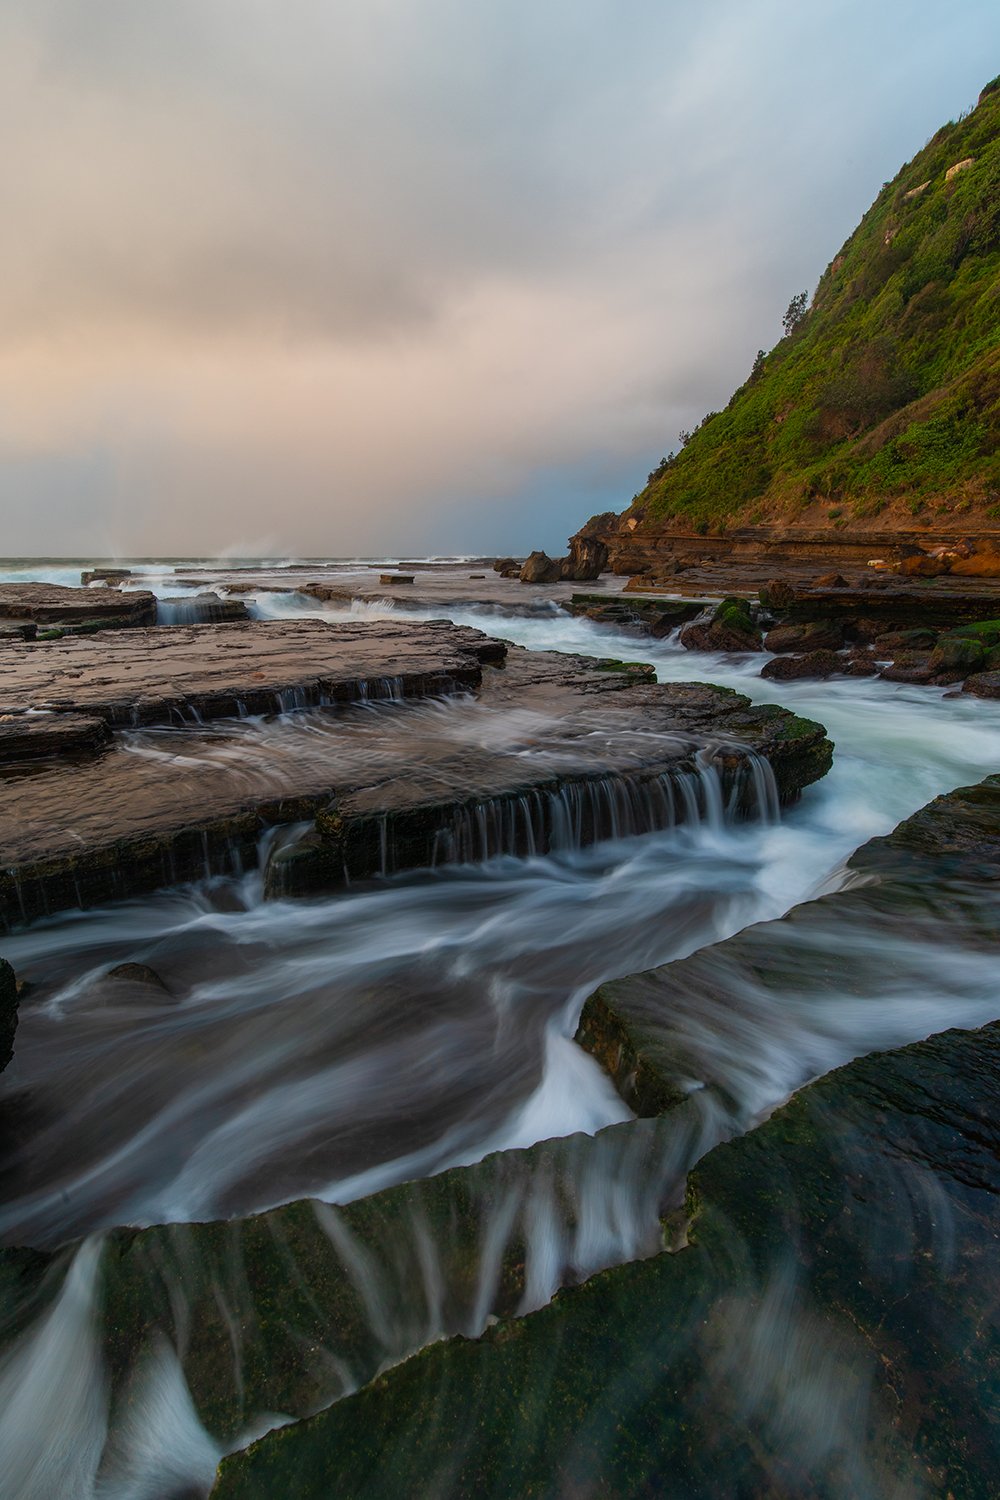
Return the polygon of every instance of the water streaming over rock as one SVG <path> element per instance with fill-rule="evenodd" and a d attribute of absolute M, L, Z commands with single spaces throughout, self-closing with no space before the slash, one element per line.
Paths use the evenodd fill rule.
<path fill-rule="evenodd" d="M 313 1194 L 315 1231 L 352 1295 L 362 1342 L 323 1345 L 307 1400 L 320 1405 L 443 1332 L 479 1332 L 501 1300 L 511 1245 L 524 1251 L 514 1310 L 538 1307 L 564 1282 L 659 1248 L 658 1210 L 678 1198 L 688 1167 L 715 1142 L 747 1127 L 808 1078 L 873 1047 L 898 1045 L 946 1025 L 974 1025 L 1000 1014 L 988 960 L 948 944 L 947 928 L 884 927 L 848 939 L 893 981 L 776 1010 L 764 985 L 721 994 L 716 1008 L 678 1009 L 676 1034 L 693 1059 L 689 1103 L 644 1155 L 614 1133 L 627 1114 L 602 1071 L 570 1041 L 583 998 L 603 979 L 679 958 L 837 884 L 848 852 L 940 792 L 1000 768 L 1000 709 L 927 690 L 863 681 L 767 685 L 747 665 L 683 652 L 670 642 L 638 641 L 554 614 L 503 623 L 503 633 L 530 645 L 646 657 L 667 677 L 723 682 L 824 721 L 838 746 L 834 771 L 779 820 L 767 768 L 748 755 L 728 786 L 707 755 L 679 776 L 572 783 L 553 794 L 467 808 L 430 870 L 393 876 L 388 833 L 381 884 L 305 901 L 263 900 L 263 866 L 306 827 L 269 832 L 252 867 L 89 913 L 50 918 L 4 940 L 4 952 L 28 983 L 14 1063 L 0 1081 L 0 1116 L 6 1129 L 0 1233 L 6 1243 L 48 1248 L 88 1235 L 80 1249 L 55 1261 L 36 1304 L 8 1309 L 17 1333 L 0 1366 L 0 1459 L 11 1496 L 76 1495 L 127 1499 L 205 1491 L 220 1452 L 296 1411 L 263 1397 L 224 1431 L 199 1383 L 190 1340 L 197 1256 L 151 1251 L 167 1308 L 111 1391 L 102 1256 L 114 1225 L 173 1224 L 244 1215 Z M 489 1182 L 472 1259 L 462 1258 L 419 1192 L 381 1240 L 362 1233 L 348 1205 L 446 1169 L 577 1132 L 561 1154 Z M 740 1345 L 760 1390 L 783 1389 L 774 1353 L 809 1334 L 779 1283 Z M 828 1406 L 840 1366 L 832 1355 L 792 1402 L 768 1395 L 800 1445 L 839 1441 L 851 1412 Z M 377 757 L 379 713 L 414 712 L 414 726 L 437 717 L 459 745 L 502 732 L 516 746 L 525 722 L 486 720 L 462 699 L 413 709 L 373 706 L 355 754 Z M 278 740 L 261 719 L 206 733 L 251 786 L 257 757 L 273 772 Z M 227 1389 L 245 1388 L 238 1239 L 212 1283 L 214 1304 L 235 1343 Z M 165 989 L 117 991 L 107 971 L 125 960 L 151 965 Z M 184 756 L 179 732 L 139 730 L 130 742 L 137 755 Z M 297 728 L 284 753 L 302 755 L 323 730 L 290 701 Z M 255 605 L 259 612 L 337 611 L 273 596 Z M 698 1057 L 726 1085 L 700 1086 Z M 478 613 L 461 621 L 490 628 L 496 621 Z M 832 966 L 845 935 L 830 932 Z"/>

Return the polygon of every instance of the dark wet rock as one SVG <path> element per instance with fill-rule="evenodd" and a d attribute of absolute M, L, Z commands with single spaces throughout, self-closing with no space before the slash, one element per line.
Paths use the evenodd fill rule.
<path fill-rule="evenodd" d="M 771 628 L 764 637 L 764 649 L 776 653 L 806 653 L 819 650 L 837 651 L 844 643 L 844 623 L 836 620 L 818 620 L 811 622 L 782 624 Z"/>
<path fill-rule="evenodd" d="M 781 613 L 788 609 L 795 601 L 797 596 L 795 585 L 789 579 L 780 577 L 771 580 L 762 587 L 759 592 L 759 600 L 763 607 L 776 613 Z"/>
<path fill-rule="evenodd" d="M 933 681 L 942 685 L 960 681 L 983 667 L 986 661 L 987 647 L 982 641 L 971 637 L 950 634 L 940 637 L 928 660 L 928 667 Z"/>
<path fill-rule="evenodd" d="M 852 676 L 867 676 L 876 675 L 879 670 L 879 662 L 875 653 L 871 650 L 859 647 L 846 653 L 842 658 L 841 672 L 845 675 Z"/>
<path fill-rule="evenodd" d="M 88 1005 L 105 1004 L 110 1006 L 159 1007 L 178 1003 L 178 999 L 154 968 L 139 962 L 127 962 L 116 966 L 90 984 L 86 990 Z"/>
<path fill-rule="evenodd" d="M 123 982 L 142 985 L 158 989 L 169 994 L 168 987 L 158 973 L 148 965 L 137 962 L 127 962 L 117 965 L 108 971 L 107 978 Z"/>
<path fill-rule="evenodd" d="M 76 588 L 36 583 L 1 583 L 0 588 L 0 619 L 33 621 L 38 625 L 68 627 L 89 625 L 103 628 L 152 625 L 156 616 L 156 598 L 151 592 L 116 593 L 98 589 Z"/>
<path fill-rule="evenodd" d="M 879 657 L 895 657 L 897 653 L 907 651 L 930 652 L 936 644 L 938 632 L 928 628 L 919 628 L 906 630 L 886 632 L 874 635 L 871 646 Z"/>
<path fill-rule="evenodd" d="M 606 624 L 639 635 L 648 635 L 659 640 L 669 635 L 681 625 L 697 617 L 705 607 L 704 600 L 661 600 L 620 596 L 609 598 L 596 594 L 573 594 L 570 600 L 562 602 L 562 608 L 574 615 L 582 615 L 600 624 Z"/>
<path fill-rule="evenodd" d="M 930 667 L 930 653 L 926 651 L 906 650 L 896 653 L 894 661 L 881 670 L 880 676 L 887 680 L 905 683 L 927 684 L 931 681 L 932 673 Z"/>
<path fill-rule="evenodd" d="M 209 591 L 190 597 L 181 596 L 177 597 L 168 596 L 158 600 L 157 617 L 158 623 L 166 625 L 206 623 L 241 622 L 249 621 L 251 617 L 244 600 L 235 598 L 223 598 L 217 594 Z"/>
<path fill-rule="evenodd" d="M 482 1337 L 435 1344 L 310 1420 L 271 1433 L 221 1466 L 214 1500 L 263 1500 L 290 1492 L 305 1500 L 410 1493 L 414 1474 L 427 1477 L 426 1492 L 499 1497 L 527 1494 L 834 1496 L 932 1493 L 986 1499 L 994 1494 L 999 1432 L 1000 1322 L 991 1273 L 1000 1225 L 1000 1027 L 946 1033 L 910 1047 L 854 1062 L 805 1089 L 758 1130 L 710 1152 L 691 1173 L 684 1215 L 673 1220 L 673 1251 L 599 1274 L 529 1317 L 503 1320 Z"/>
<path fill-rule="evenodd" d="M 520 582 L 527 584 L 546 584 L 559 582 L 562 577 L 561 563 L 551 558 L 543 551 L 535 551 L 531 552 L 519 571 Z"/>
<path fill-rule="evenodd" d="M 0 957 L 0 1072 L 8 1065 L 13 1055 L 14 1043 L 18 1017 L 18 993 L 16 977 L 13 969 L 7 961 Z"/>
<path fill-rule="evenodd" d="M 561 836 L 582 845 L 621 832 L 646 832 L 686 816 L 685 778 L 697 778 L 698 755 L 707 749 L 739 811 L 749 812 L 753 773 L 748 751 L 768 760 L 781 798 L 789 802 L 829 768 L 832 750 L 822 727 L 770 704 L 753 708 L 742 695 L 705 685 L 651 683 L 634 664 L 512 649 L 503 670 L 489 673 L 478 694 L 483 710 L 526 709 L 538 717 L 526 754 L 520 741 L 490 746 L 458 743 L 435 727 L 427 739 L 403 705 L 383 714 L 309 719 L 308 730 L 298 731 L 293 717 L 270 730 L 267 758 L 251 762 L 217 748 L 252 732 L 253 726 L 189 727 L 158 735 L 156 760 L 115 747 L 98 762 L 32 771 L 30 801 L 19 781 L 0 778 L 0 821 L 6 857 L 0 876 L 0 920 L 10 924 L 68 906 L 85 906 L 183 880 L 254 866 L 258 839 L 266 826 L 313 820 L 325 843 L 311 839 L 299 854 L 281 849 L 267 883 L 274 894 L 334 888 L 348 879 L 500 853 L 540 852 Z M 468 631 L 470 658 L 481 676 L 477 656 L 506 648 Z M 217 627 L 245 638 L 255 627 Z"/>
<path fill-rule="evenodd" d="M 103 1316 L 96 1329 L 116 1398 L 127 1400 L 142 1364 L 164 1339 L 178 1351 L 195 1410 L 214 1438 L 228 1445 L 264 1412 L 303 1418 L 428 1342 L 457 1333 L 478 1334 L 493 1316 L 511 1316 L 546 1299 L 553 1285 L 573 1284 L 613 1260 L 615 1234 L 623 1232 L 610 1211 L 610 1193 L 634 1216 L 626 1232 L 625 1251 L 635 1258 L 658 1254 L 662 1243 L 661 1215 L 681 1201 L 685 1174 L 699 1147 L 697 1121 L 682 1109 L 671 1119 L 635 1122 L 488 1156 L 480 1162 L 386 1190 L 342 1207 L 308 1198 L 241 1219 L 112 1230 L 101 1251 L 100 1281 Z M 65 1268 L 74 1247 L 52 1253 L 0 1250 L 0 1295 L 11 1309 L 42 1296 Z M 608 1224 L 607 1249 L 594 1243 L 593 1228 Z M 0 1346 L 12 1336 L 6 1323 L 0 1331 Z"/>
<path fill-rule="evenodd" d="M 848 862 L 849 872 L 868 881 L 794 908 L 784 919 L 760 924 L 676 963 L 606 983 L 584 1005 L 577 1038 L 606 1068 L 626 1102 L 637 1114 L 656 1113 L 660 1099 L 690 1087 L 723 1087 L 714 1057 L 739 1044 L 740 1017 L 724 999 L 729 994 L 767 993 L 770 1005 L 792 1009 L 812 994 L 895 995 L 899 981 L 898 968 L 872 963 L 872 953 L 890 951 L 898 913 L 905 912 L 907 927 L 917 923 L 932 947 L 935 921 L 944 924 L 951 949 L 966 941 L 974 950 L 991 937 L 996 914 L 996 882 L 1000 875 L 1000 775 L 936 799 L 886 836 L 866 843 Z M 704 1018 L 705 1047 L 696 1053 L 678 1039 L 678 1019 L 693 1012 Z M 850 948 L 838 936 L 846 930 L 854 935 Z"/>
<path fill-rule="evenodd" d="M 35 639 L 38 632 L 37 623 L 28 621 L 20 623 L 0 626 L 0 645 L 13 641 L 30 641 Z"/>
<path fill-rule="evenodd" d="M 750 652 L 763 650 L 761 629 L 752 615 L 750 604 L 744 599 L 728 598 L 684 627 L 679 639 L 685 649 L 730 652 Z"/>
<path fill-rule="evenodd" d="M 970 675 L 965 682 L 962 691 L 979 697 L 988 698 L 1000 698 L 1000 668 Z"/>
<path fill-rule="evenodd" d="M 799 656 L 778 656 L 765 663 L 761 670 L 760 677 L 772 680 L 793 680 L 813 678 L 826 678 L 844 672 L 846 661 L 833 650 L 814 650 Z"/>
<path fill-rule="evenodd" d="M 325 702 L 347 702 L 392 695 L 423 696 L 478 686 L 484 661 L 502 661 L 506 648 L 474 631 L 442 621 L 327 623 L 308 620 L 265 624 L 173 627 L 105 634 L 97 640 L 69 639 L 46 645 L 11 646 L 0 656 L 0 708 L 32 708 L 79 712 L 100 717 L 113 726 L 148 724 L 250 713 L 268 713 Z"/>
<path fill-rule="evenodd" d="M 35 760 L 45 757 L 87 755 L 104 750 L 111 743 L 112 735 L 106 721 L 97 717 L 73 713 L 40 713 L 0 715 L 0 765 Z"/>
<path fill-rule="evenodd" d="M 86 587 L 92 585 L 104 585 L 119 586 L 134 576 L 132 570 L 125 568 L 99 568 L 81 572 L 81 586 Z"/>
<path fill-rule="evenodd" d="M 511 557 L 494 559 L 493 566 L 493 570 L 502 575 L 511 570 L 515 570 L 519 571 L 521 564 L 515 559 Z"/>

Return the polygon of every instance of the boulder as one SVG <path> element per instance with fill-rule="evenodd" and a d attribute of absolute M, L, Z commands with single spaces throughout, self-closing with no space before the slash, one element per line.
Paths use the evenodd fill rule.
<path fill-rule="evenodd" d="M 497 558 L 493 563 L 493 570 L 501 575 L 505 575 L 511 570 L 515 570 L 519 571 L 520 565 L 513 557 L 505 557 L 503 558 Z"/>
<path fill-rule="evenodd" d="M 930 656 L 928 663 L 932 681 L 942 685 L 961 681 L 986 665 L 987 647 L 983 642 L 971 637 L 950 634 L 941 637 Z"/>
<path fill-rule="evenodd" d="M 761 605 L 770 610 L 780 612 L 795 602 L 797 596 L 795 587 L 790 580 L 780 577 L 770 581 L 759 590 L 759 598 Z"/>
<path fill-rule="evenodd" d="M 872 643 L 874 651 L 881 657 L 894 657 L 901 651 L 931 651 L 937 642 L 937 632 L 928 628 L 915 629 L 891 631 L 876 635 Z"/>
<path fill-rule="evenodd" d="M 835 651 L 823 649 L 796 656 L 778 656 L 767 662 L 761 670 L 760 676 L 769 680 L 779 680 L 783 681 L 810 678 L 826 678 L 844 671 L 845 661 Z"/>
<path fill-rule="evenodd" d="M 1000 697 L 1000 670 L 991 670 L 970 675 L 966 680 L 963 686 L 963 692 L 979 697 L 996 699 Z"/>
<path fill-rule="evenodd" d="M 879 668 L 875 653 L 865 648 L 856 648 L 848 653 L 842 660 L 841 671 L 847 676 L 864 676 L 877 675 Z"/>
<path fill-rule="evenodd" d="M 579 535 L 571 539 L 569 556 L 560 563 L 562 579 L 572 581 L 595 581 L 608 565 L 608 547 L 596 537 Z"/>
<path fill-rule="evenodd" d="M 929 664 L 930 654 L 926 652 L 908 650 L 897 653 L 893 662 L 881 671 L 880 676 L 887 680 L 908 683 L 926 684 L 930 682 L 932 674 Z"/>
<path fill-rule="evenodd" d="M 850 586 L 845 578 L 840 573 L 829 573 L 817 577 L 813 582 L 812 587 L 822 589 L 847 588 Z"/>
<path fill-rule="evenodd" d="M 681 631 L 680 640 L 685 649 L 730 652 L 755 652 L 763 649 L 761 629 L 754 619 L 748 602 L 744 599 L 726 598 L 718 606 L 710 607 Z"/>
<path fill-rule="evenodd" d="M 949 573 L 951 565 L 950 561 L 945 557 L 926 552 L 916 547 L 907 547 L 902 550 L 902 554 L 894 571 L 900 576 L 933 578 Z"/>
<path fill-rule="evenodd" d="M 563 576 L 561 563 L 551 558 L 543 551 L 536 550 L 531 552 L 519 572 L 520 582 L 527 584 L 548 584 L 559 582 Z"/>
<path fill-rule="evenodd" d="M 786 623 L 773 627 L 764 638 L 764 648 L 777 654 L 795 652 L 807 652 L 821 650 L 835 651 L 843 645 L 844 627 L 840 621 L 828 619 L 802 623 Z"/>

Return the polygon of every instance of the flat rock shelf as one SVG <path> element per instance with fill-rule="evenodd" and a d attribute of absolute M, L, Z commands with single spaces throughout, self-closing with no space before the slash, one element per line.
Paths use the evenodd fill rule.
<path fill-rule="evenodd" d="M 262 832 L 270 825 L 306 824 L 270 851 L 269 893 L 295 896 L 394 871 L 503 854 L 532 854 L 697 819 L 752 814 L 793 798 L 828 769 L 833 751 L 822 727 L 774 706 L 754 708 L 739 693 L 699 684 L 656 684 L 646 668 L 550 653 L 530 653 L 456 626 L 390 622 L 337 626 L 312 622 L 131 632 L 96 643 L 63 642 L 16 650 L 5 692 L 6 700 L 49 710 L 55 703 L 93 723 L 154 725 L 117 731 L 103 754 L 15 760 L 0 768 L 0 919 L 8 926 L 60 908 L 89 905 L 184 880 L 253 866 Z M 439 696 L 426 704 L 399 700 L 417 695 Z M 58 666 L 45 672 L 45 651 Z M 256 717 L 234 717 L 237 705 Z"/>
<path fill-rule="evenodd" d="M 11 643 L 0 657 L 0 711 L 51 710 L 92 714 L 117 727 L 188 721 L 382 697 L 422 696 L 478 686 L 482 660 L 501 660 L 505 649 L 477 632 L 442 621 L 326 624 L 320 620 L 275 623 L 178 626 L 102 633 L 98 640 L 73 638 L 49 642 Z"/>

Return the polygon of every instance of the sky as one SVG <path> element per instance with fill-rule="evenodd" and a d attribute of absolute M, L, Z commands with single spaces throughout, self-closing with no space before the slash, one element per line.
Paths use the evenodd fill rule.
<path fill-rule="evenodd" d="M 880 188 L 944 121 L 957 117 L 1000 69 L 1000 5 L 982 0 L 581 0 L 0 0 L 0 551 L 5 555 L 346 555 L 558 551 L 591 513 L 625 507 L 663 453 L 746 377 L 757 349 L 775 343 L 790 295 L 814 284 Z"/>

